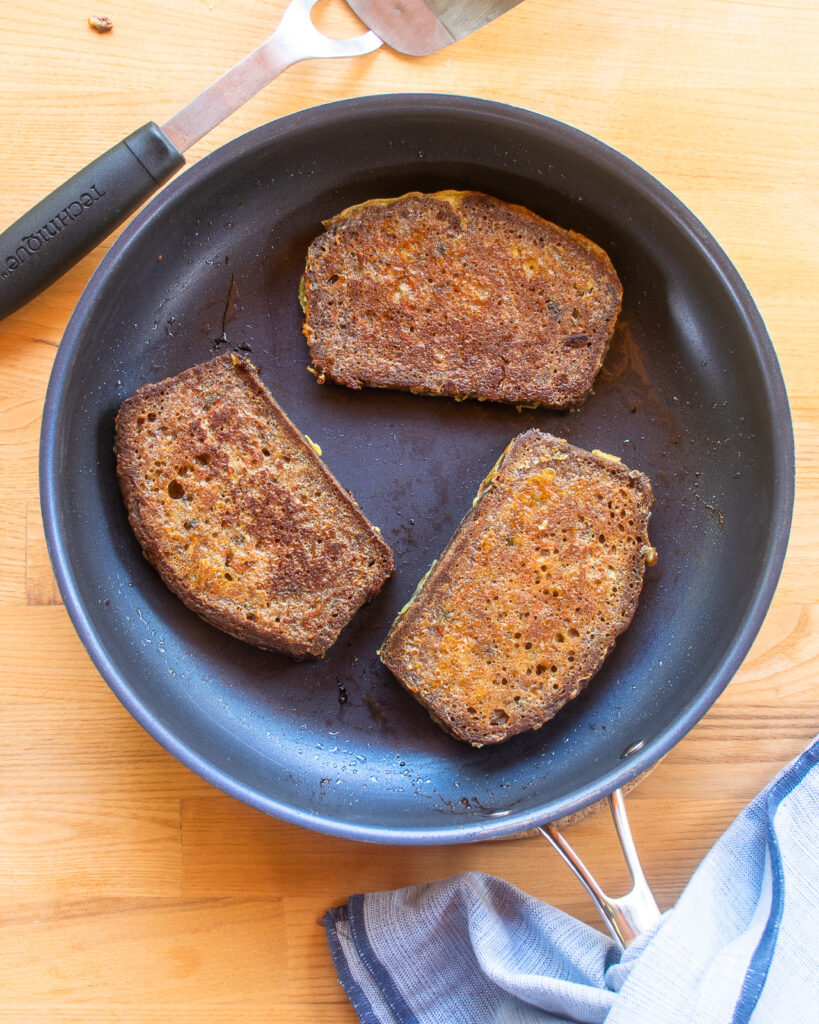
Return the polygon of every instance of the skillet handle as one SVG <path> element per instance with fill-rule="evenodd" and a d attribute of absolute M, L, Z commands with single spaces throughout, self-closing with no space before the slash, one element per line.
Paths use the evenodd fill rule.
<path fill-rule="evenodd" d="M 624 948 L 659 921 L 661 913 L 643 872 L 632 837 L 626 814 L 623 792 L 618 788 L 607 798 L 623 854 L 633 883 L 631 891 L 623 897 L 611 898 L 604 893 L 582 861 L 560 832 L 550 823 L 538 827 L 538 831 L 546 838 L 584 886 L 608 927 L 614 939 Z"/>
<path fill-rule="evenodd" d="M 0 319 L 12 313 L 52 283 L 104 239 L 184 164 L 183 155 L 156 124 L 149 122 L 94 160 L 46 197 L 0 234 Z"/>

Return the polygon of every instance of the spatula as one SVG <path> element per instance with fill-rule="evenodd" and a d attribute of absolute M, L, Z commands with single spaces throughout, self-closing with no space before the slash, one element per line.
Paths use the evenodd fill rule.
<path fill-rule="evenodd" d="M 292 0 L 273 35 L 160 127 L 150 121 L 81 170 L 0 234 L 0 319 L 13 312 L 54 281 L 105 238 L 183 165 L 185 151 L 291 65 L 305 59 L 358 56 L 372 52 L 384 43 L 402 53 L 415 56 L 431 54 L 490 22 L 522 0 L 347 0 L 350 7 L 371 31 L 350 39 L 336 40 L 323 35 L 314 25 L 309 14 L 317 0 Z"/>

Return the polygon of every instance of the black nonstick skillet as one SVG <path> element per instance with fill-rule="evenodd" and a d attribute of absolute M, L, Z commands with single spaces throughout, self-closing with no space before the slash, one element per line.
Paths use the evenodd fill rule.
<path fill-rule="evenodd" d="M 66 606 L 94 662 L 121 701 L 161 744 L 210 782 L 260 810 L 306 827 L 358 840 L 410 844 L 458 843 L 510 834 L 576 810 L 622 786 L 665 754 L 708 710 L 741 663 L 766 613 L 784 557 L 793 501 L 794 465 L 789 408 L 775 353 L 750 295 L 718 244 L 671 193 L 628 159 L 582 133 L 535 113 L 475 99 L 430 95 L 373 96 L 310 109 L 259 128 L 205 158 L 160 193 L 111 247 L 78 303 L 60 346 L 46 400 L 41 449 L 42 504 L 49 549 Z M 308 244 L 328 216 L 361 199 L 447 188 L 484 190 L 588 236 L 608 251 L 624 284 L 624 311 L 593 394 L 577 413 L 561 413 L 319 385 L 309 373 L 297 289 Z M 467 510 L 479 484 L 511 436 L 534 426 L 619 456 L 652 480 L 656 498 L 650 533 L 660 559 L 648 574 L 636 617 L 587 691 L 541 729 L 494 748 L 473 749 L 446 736 L 379 663 L 375 652 L 393 618 Z M 300 663 L 244 645 L 209 627 L 179 603 L 140 554 L 118 491 L 112 447 L 114 416 L 121 401 L 144 383 L 161 379 L 227 349 L 247 355 L 296 424 L 322 445 L 325 461 L 394 548 L 398 574 L 350 624 L 323 661 Z"/>

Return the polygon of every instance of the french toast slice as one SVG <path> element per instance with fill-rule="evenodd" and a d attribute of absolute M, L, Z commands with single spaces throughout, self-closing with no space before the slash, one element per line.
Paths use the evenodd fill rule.
<path fill-rule="evenodd" d="M 475 501 L 445 549 L 391 627 L 379 653 L 383 663 L 448 733 L 475 746 L 502 742 L 522 731 L 539 728 L 585 687 L 635 613 L 646 567 L 657 559 L 647 535 L 653 496 L 648 478 L 605 453 L 584 451 L 537 429 L 516 436 L 481 486 Z"/>
<path fill-rule="evenodd" d="M 309 246 L 301 298 L 305 313 L 304 330 L 317 380 L 329 379 L 354 389 L 366 386 L 563 409 L 579 405 L 587 396 L 606 353 L 621 306 L 622 286 L 606 252 L 588 238 L 544 220 L 528 209 L 478 192 L 450 190 L 429 194 L 415 192 L 391 199 L 374 199 L 349 208 L 325 222 L 325 230 Z"/>
<path fill-rule="evenodd" d="M 123 403 L 116 420 L 117 472 L 129 520 L 147 559 L 154 565 L 165 583 L 188 607 L 212 625 L 244 641 L 300 659 L 323 655 L 358 608 L 375 594 L 395 568 L 390 548 L 322 462 L 313 446 L 277 404 L 250 363 L 229 353 L 191 368 L 174 377 L 141 388 Z"/>

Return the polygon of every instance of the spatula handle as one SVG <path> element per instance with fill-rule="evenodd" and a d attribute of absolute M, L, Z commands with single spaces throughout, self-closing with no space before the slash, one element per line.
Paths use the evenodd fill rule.
<path fill-rule="evenodd" d="M 52 283 L 104 239 L 184 164 L 184 157 L 155 123 L 149 122 L 100 156 L 60 186 L 0 234 L 0 319 L 10 314 Z"/>

